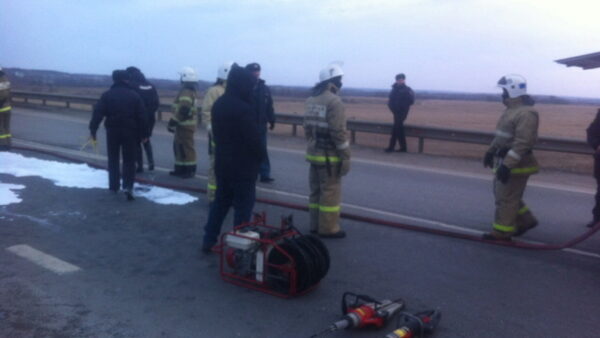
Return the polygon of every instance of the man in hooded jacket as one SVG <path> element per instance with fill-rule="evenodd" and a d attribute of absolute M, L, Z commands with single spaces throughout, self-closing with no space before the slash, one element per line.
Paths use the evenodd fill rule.
<path fill-rule="evenodd" d="M 133 186 L 135 174 L 135 149 L 140 136 L 145 141 L 148 136 L 146 114 L 143 100 L 129 85 L 129 74 L 123 70 L 116 70 L 111 74 L 114 83 L 108 91 L 104 92 L 95 107 L 89 126 L 92 140 L 96 140 L 97 130 L 101 122 L 105 119 L 108 159 L 109 189 L 116 193 L 120 187 L 121 173 L 119 169 L 120 152 L 123 158 L 122 171 L 123 180 L 122 186 L 128 200 L 133 200 Z"/>
<path fill-rule="evenodd" d="M 145 142 L 139 142 L 136 148 L 136 154 L 137 172 L 143 172 L 143 160 L 142 145 L 147 156 L 148 170 L 154 170 L 154 164 L 153 151 L 150 139 L 155 123 L 155 114 L 160 104 L 158 94 L 156 88 L 147 80 L 142 72 L 138 68 L 131 66 L 126 69 L 131 79 L 131 83 L 133 88 L 143 100 L 145 105 L 148 125 L 148 140 Z"/>
<path fill-rule="evenodd" d="M 205 233 L 202 248 L 203 253 L 209 253 L 217 241 L 224 220 L 230 207 L 234 207 L 234 226 L 250 221 L 255 200 L 255 184 L 258 174 L 260 164 L 265 156 L 260 137 L 259 127 L 251 103 L 251 95 L 256 81 L 252 74 L 235 63 L 229 73 L 225 93 L 217 100 L 212 108 L 212 132 L 215 142 L 215 171 L 217 186 L 215 199 L 210 208 L 209 215 L 205 228 Z"/>

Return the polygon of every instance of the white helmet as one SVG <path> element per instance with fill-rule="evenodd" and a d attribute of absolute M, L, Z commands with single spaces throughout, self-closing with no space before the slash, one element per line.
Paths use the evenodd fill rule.
<path fill-rule="evenodd" d="M 339 76 L 343 76 L 344 74 L 342 69 L 340 65 L 336 64 L 331 64 L 321 70 L 319 76 L 319 81 L 322 82 Z"/>
<path fill-rule="evenodd" d="M 498 81 L 497 86 L 501 88 L 506 89 L 510 98 L 515 98 L 527 94 L 527 85 L 526 80 L 523 76 L 515 74 L 509 74 L 504 76 Z"/>
<path fill-rule="evenodd" d="M 183 82 L 197 82 L 198 78 L 196 72 L 193 68 L 189 67 L 184 67 L 180 72 L 180 80 Z"/>
<path fill-rule="evenodd" d="M 219 67 L 217 75 L 217 78 L 223 80 L 227 80 L 228 74 L 234 62 L 229 61 L 224 63 Z"/>

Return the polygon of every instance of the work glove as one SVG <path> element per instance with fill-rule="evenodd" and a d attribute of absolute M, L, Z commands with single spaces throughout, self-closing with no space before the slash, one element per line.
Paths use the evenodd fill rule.
<path fill-rule="evenodd" d="M 510 177 L 511 173 L 510 168 L 509 169 L 506 165 L 502 164 L 496 170 L 496 177 L 501 183 L 506 184 L 508 181 Z"/>
<path fill-rule="evenodd" d="M 174 133 L 177 125 L 177 121 L 172 118 L 171 118 L 168 123 L 167 128 L 168 131 L 172 133 Z"/>
<path fill-rule="evenodd" d="M 269 129 L 272 130 L 273 130 L 275 126 L 275 122 L 273 121 L 274 122 L 269 122 Z"/>
<path fill-rule="evenodd" d="M 494 164 L 494 153 L 489 151 L 485 154 L 483 161 L 483 164 L 484 168 L 492 168 Z"/>
<path fill-rule="evenodd" d="M 501 149 L 497 152 L 497 156 L 501 158 L 504 158 L 507 154 L 509 152 L 510 148 L 506 147 Z"/>

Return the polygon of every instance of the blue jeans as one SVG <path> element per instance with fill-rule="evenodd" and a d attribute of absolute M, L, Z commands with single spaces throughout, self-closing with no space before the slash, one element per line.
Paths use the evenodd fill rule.
<path fill-rule="evenodd" d="M 223 222 L 231 206 L 234 208 L 234 226 L 250 221 L 255 200 L 255 180 L 234 180 L 220 179 L 217 175 L 217 187 L 215 199 L 210 206 L 209 216 L 206 224 L 204 228 L 205 232 L 203 245 L 209 247 L 217 243 Z"/>
<path fill-rule="evenodd" d="M 259 174 L 261 179 L 268 178 L 270 178 L 270 163 L 268 155 L 267 146 L 267 131 L 265 127 L 264 133 L 261 129 L 261 137 L 262 147 L 264 147 L 265 151 L 265 157 L 263 161 L 261 163 L 259 169 Z"/>

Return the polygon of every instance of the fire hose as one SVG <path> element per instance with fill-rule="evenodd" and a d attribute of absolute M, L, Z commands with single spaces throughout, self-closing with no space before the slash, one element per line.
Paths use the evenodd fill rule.
<path fill-rule="evenodd" d="M 560 250 L 572 247 L 586 240 L 596 233 L 600 228 L 600 222 L 598 222 L 591 228 L 582 234 L 562 244 L 554 244 L 530 243 L 514 241 L 509 242 L 488 240 L 483 239 L 479 236 L 452 231 L 407 224 L 350 213 L 342 212 L 340 216 L 345 219 L 367 223 L 429 234 L 497 245 L 524 249 L 541 250 Z M 63 159 L 72 162 L 86 164 L 93 168 L 106 170 L 106 166 L 99 165 L 69 156 L 46 150 L 43 150 L 25 146 L 12 146 L 13 149 L 25 151 L 35 152 Z M 206 194 L 206 189 L 170 183 L 158 182 L 147 178 L 135 177 L 136 182 L 175 190 Z M 296 203 L 286 202 L 265 198 L 256 198 L 257 202 L 290 209 L 308 212 L 308 207 Z"/>

